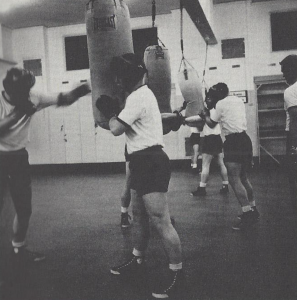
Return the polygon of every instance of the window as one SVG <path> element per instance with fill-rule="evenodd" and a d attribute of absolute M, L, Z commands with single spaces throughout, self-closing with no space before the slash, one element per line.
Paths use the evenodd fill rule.
<path fill-rule="evenodd" d="M 66 70 L 68 71 L 85 69 L 89 69 L 89 62 L 87 42 L 87 35 L 82 35 L 80 36 L 75 36 L 65 37 L 65 46 L 66 66 Z M 132 34 L 133 42 L 134 52 L 142 57 L 147 46 L 154 45 L 158 44 L 157 32 L 157 28 L 155 27 L 153 28 L 148 28 L 142 29 L 132 30 Z"/>
<path fill-rule="evenodd" d="M 81 36 L 77 36 L 65 37 L 65 44 L 66 66 L 66 70 L 69 71 L 74 70 L 89 69 L 89 62 L 88 53 L 87 42 L 87 38 L 86 34 Z"/>
<path fill-rule="evenodd" d="M 297 11 L 290 11 L 287 12 L 272 13 L 270 17 L 271 21 L 271 25 L 272 47 L 272 51 L 279 51 L 284 50 L 297 49 Z"/>
<path fill-rule="evenodd" d="M 143 59 L 144 52 L 147 47 L 151 45 L 157 45 L 158 43 L 157 30 L 156 26 L 151 28 L 147 28 L 143 29 L 132 30 L 134 53 L 142 57 Z"/>
<path fill-rule="evenodd" d="M 222 50 L 222 58 L 225 59 L 238 58 L 245 57 L 245 49 L 244 38 L 236 38 L 234 39 L 230 39 L 222 40 L 221 44 Z"/>

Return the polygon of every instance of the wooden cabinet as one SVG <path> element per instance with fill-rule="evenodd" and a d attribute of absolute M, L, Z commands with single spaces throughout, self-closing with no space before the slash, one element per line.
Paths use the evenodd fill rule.
<path fill-rule="evenodd" d="M 288 86 L 281 75 L 277 76 L 271 76 L 255 77 L 255 82 L 257 90 L 258 116 L 258 124 L 259 150 L 260 160 L 262 158 L 269 157 L 277 162 L 280 162 L 281 157 L 285 155 L 286 145 L 285 124 L 286 126 L 286 114 L 284 108 L 284 91 Z"/>

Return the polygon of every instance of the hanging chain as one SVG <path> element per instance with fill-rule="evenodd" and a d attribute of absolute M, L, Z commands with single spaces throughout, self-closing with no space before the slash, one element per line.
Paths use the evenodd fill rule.
<path fill-rule="evenodd" d="M 183 0 L 180 0 L 180 32 L 181 40 L 180 40 L 182 55 L 182 59 L 184 59 L 184 54 L 183 39 Z"/>
<path fill-rule="evenodd" d="M 156 5 L 155 0 L 153 0 L 152 3 L 152 27 L 155 27 L 156 10 Z"/>
<path fill-rule="evenodd" d="M 205 58 L 204 67 L 202 81 L 202 85 L 204 82 L 205 86 L 206 88 L 207 86 L 207 84 L 205 80 L 206 67 L 207 63 L 208 46 L 208 43 L 206 43 L 206 51 Z"/>

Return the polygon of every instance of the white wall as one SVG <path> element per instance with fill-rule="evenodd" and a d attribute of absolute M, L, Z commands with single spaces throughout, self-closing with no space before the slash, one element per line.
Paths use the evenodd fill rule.
<path fill-rule="evenodd" d="M 205 80 L 208 86 L 224 80 L 232 90 L 249 90 L 249 101 L 246 105 L 248 121 L 248 132 L 252 139 L 254 147 L 254 155 L 258 155 L 257 149 L 258 145 L 255 90 L 253 76 L 280 74 L 278 62 L 286 55 L 297 51 L 288 51 L 272 52 L 270 38 L 270 12 L 297 9 L 297 1 L 291 0 L 284 1 L 280 0 L 258 3 L 251 3 L 251 1 L 243 1 L 210 6 L 206 6 L 208 11 L 213 13 L 211 22 L 213 30 L 218 41 L 218 45 L 208 46 L 206 75 Z M 124 141 L 122 137 L 118 138 L 114 137 L 107 131 L 100 128 L 95 129 L 91 110 L 90 101 L 87 97 L 71 108 L 61 109 L 50 108 L 39 114 L 38 118 L 43 119 L 45 123 L 42 136 L 37 134 L 40 130 L 34 129 L 30 150 L 34 156 L 32 163 L 65 163 L 104 161 L 124 161 L 123 150 Z M 21 64 L 23 59 L 42 59 L 43 65 L 43 78 L 39 80 L 38 88 L 51 92 L 67 89 L 90 77 L 89 70 L 72 71 L 66 72 L 64 49 L 64 37 L 68 36 L 86 34 L 85 24 L 49 28 L 37 27 L 13 30 L 13 58 Z M 175 83 L 181 60 L 180 39 L 180 10 L 174 10 L 171 14 L 157 15 L 156 22 L 158 29 L 159 37 L 169 50 L 171 62 L 173 88 L 171 104 L 173 108 L 179 106 L 183 101 L 178 88 Z M 199 33 L 184 10 L 184 54 L 202 78 L 206 54 L 206 46 Z M 165 136 L 166 150 L 171 159 L 185 159 L 185 137 L 190 136 L 189 128 L 183 127 L 176 133 L 171 133 Z M 221 54 L 221 40 L 231 38 L 245 38 L 245 58 L 223 60 Z M 133 29 L 151 27 L 151 17 L 132 18 L 131 23 Z M 240 68 L 232 68 L 232 65 L 240 65 Z M 217 67 L 217 70 L 209 70 L 209 67 Z M 270 66 L 273 62 L 277 66 Z M 35 140 L 42 139 L 40 143 Z"/>
<path fill-rule="evenodd" d="M 256 95 L 254 83 L 254 76 L 261 76 L 281 74 L 279 63 L 286 55 L 293 53 L 297 54 L 297 50 L 272 52 L 271 45 L 270 16 L 271 12 L 285 11 L 297 9 L 297 1 L 291 0 L 281 1 L 283 0 L 254 3 L 250 1 L 244 1 L 214 5 L 213 12 L 213 30 L 218 41 L 218 45 L 209 46 L 208 61 L 208 67 L 217 67 L 217 70 L 208 70 L 206 76 L 206 81 L 211 85 L 219 81 L 225 81 L 231 90 L 248 90 L 249 101 L 246 105 L 248 124 L 248 133 L 251 137 L 254 148 L 254 155 L 258 156 L 257 112 L 256 103 Z M 229 59 L 222 59 L 221 52 L 221 39 L 245 38 L 245 58 Z M 240 65 L 240 68 L 232 68 L 232 65 Z"/>

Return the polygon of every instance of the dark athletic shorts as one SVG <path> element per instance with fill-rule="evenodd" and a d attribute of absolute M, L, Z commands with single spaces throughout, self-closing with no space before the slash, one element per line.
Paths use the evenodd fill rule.
<path fill-rule="evenodd" d="M 223 147 L 223 143 L 220 135 L 207 135 L 209 136 L 204 136 L 204 140 L 202 144 L 202 153 L 204 153 L 212 155 L 217 155 L 222 152 Z"/>
<path fill-rule="evenodd" d="M 168 191 L 168 187 L 171 174 L 170 166 L 170 162 L 167 154 L 163 151 L 161 146 L 154 146 L 149 148 L 139 151 L 133 153 L 129 155 L 130 159 L 130 163 L 129 165 L 131 173 L 131 189 L 136 190 L 139 195 L 143 195 L 155 192 L 160 192 L 164 193 Z"/>
<path fill-rule="evenodd" d="M 242 132 L 240 133 L 234 133 L 226 136 L 226 139 L 223 146 L 224 154 L 224 161 L 227 162 L 233 162 L 240 163 L 249 168 L 252 166 L 253 155 L 252 144 L 250 137 L 245 133 L 247 132 Z"/>
<path fill-rule="evenodd" d="M 199 146 L 200 140 L 200 134 L 198 133 L 192 133 L 190 136 L 190 142 L 192 146 L 198 144 Z"/>
<path fill-rule="evenodd" d="M 32 196 L 31 183 L 31 174 L 30 167 L 28 159 L 28 153 L 26 149 L 21 149 L 21 150 L 6 152 L 0 152 L 0 202 L 4 201 L 3 200 L 4 192 L 4 187 L 6 187 L 8 182 L 9 186 L 11 195 L 15 208 L 17 214 L 19 218 L 27 218 L 31 215 L 32 209 L 31 200 Z"/>

